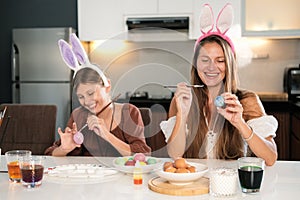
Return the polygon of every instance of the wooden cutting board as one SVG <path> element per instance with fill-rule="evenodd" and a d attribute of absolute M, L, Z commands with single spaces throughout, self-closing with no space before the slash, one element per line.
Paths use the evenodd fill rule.
<path fill-rule="evenodd" d="M 175 185 L 170 183 L 166 180 L 162 178 L 158 177 L 155 177 L 148 181 L 148 188 L 155 192 L 157 192 L 163 194 L 173 195 L 180 196 L 189 196 L 203 194 L 207 194 L 209 191 L 209 180 L 210 179 L 203 177 L 194 182 L 190 184 L 184 185 Z"/>

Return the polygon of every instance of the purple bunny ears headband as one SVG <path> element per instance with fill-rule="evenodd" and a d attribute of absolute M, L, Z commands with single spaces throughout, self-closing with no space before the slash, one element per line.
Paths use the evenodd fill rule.
<path fill-rule="evenodd" d="M 74 33 L 70 35 L 70 39 L 72 47 L 65 41 L 61 39 L 58 42 L 59 47 L 61 55 L 64 61 L 68 66 L 71 69 L 75 71 L 74 76 L 76 75 L 77 71 L 83 68 L 90 68 L 94 70 L 99 74 L 102 79 L 103 83 L 105 87 L 108 87 L 109 85 L 108 81 L 102 70 L 95 65 L 91 64 L 85 51 L 80 41 Z"/>
<path fill-rule="evenodd" d="M 204 4 L 200 17 L 200 29 L 203 34 L 203 35 L 198 38 L 195 44 L 195 49 L 201 41 L 209 36 L 214 35 L 216 35 L 222 38 L 228 42 L 233 52 L 235 52 L 234 46 L 233 43 L 229 37 L 225 35 L 226 33 L 230 28 L 233 22 L 233 9 L 231 4 L 227 3 L 222 9 L 219 13 L 217 18 L 216 21 L 216 27 L 217 31 L 212 31 L 214 27 L 214 17 L 212 9 L 210 5 L 208 4 Z"/>

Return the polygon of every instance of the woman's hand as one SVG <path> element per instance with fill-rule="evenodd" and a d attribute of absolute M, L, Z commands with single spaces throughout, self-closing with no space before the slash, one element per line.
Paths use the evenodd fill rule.
<path fill-rule="evenodd" d="M 77 132 L 77 128 L 76 123 L 73 123 L 72 128 L 66 127 L 65 132 L 62 132 L 61 128 L 58 128 L 58 132 L 60 136 L 61 140 L 61 144 L 60 146 L 61 150 L 62 150 L 68 153 L 69 152 L 76 148 L 76 147 L 80 147 L 80 144 L 76 144 L 73 139 L 73 135 Z"/>
<path fill-rule="evenodd" d="M 105 123 L 103 119 L 99 118 L 98 117 L 94 115 L 90 115 L 87 120 L 87 123 L 90 131 L 91 130 L 95 132 L 95 133 L 104 139 L 108 141 L 108 137 L 110 133 L 108 128 L 107 128 Z"/>
<path fill-rule="evenodd" d="M 219 113 L 224 116 L 224 118 L 228 120 L 232 125 L 238 128 L 242 123 L 246 123 L 245 122 L 242 115 L 243 113 L 243 108 L 241 104 L 236 95 L 229 93 L 223 93 L 222 96 L 224 98 L 226 106 L 225 108 L 217 108 Z"/>
<path fill-rule="evenodd" d="M 177 85 L 177 89 L 174 95 L 177 109 L 178 113 L 181 114 L 182 117 L 187 118 L 187 116 L 189 112 L 191 105 L 192 101 L 192 97 L 191 88 L 187 87 L 186 84 L 187 83 L 182 82 L 178 84 Z"/>

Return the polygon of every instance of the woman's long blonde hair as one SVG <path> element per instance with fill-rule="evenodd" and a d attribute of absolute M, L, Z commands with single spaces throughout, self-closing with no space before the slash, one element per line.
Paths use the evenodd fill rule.
<path fill-rule="evenodd" d="M 193 61 L 193 65 L 191 71 L 191 84 L 204 84 L 200 78 L 197 71 L 197 61 L 201 47 L 208 43 L 216 43 L 220 45 L 224 52 L 226 69 L 225 72 L 225 77 L 223 81 L 224 85 L 224 92 L 230 92 L 235 94 L 239 93 L 237 88 L 238 82 L 236 61 L 234 52 L 232 52 L 230 45 L 226 41 L 220 37 L 215 35 L 212 35 L 202 40 L 198 45 L 195 50 Z M 212 115 L 210 112 L 208 103 L 209 99 L 209 94 L 207 87 L 205 87 L 201 89 L 193 88 L 194 98 L 198 100 L 195 104 L 200 109 L 196 109 L 201 113 L 197 115 L 201 118 L 200 119 L 195 134 L 188 134 L 192 137 L 187 139 L 192 143 L 187 145 L 187 149 L 183 157 L 198 158 L 202 145 L 205 145 L 206 137 L 209 129 L 208 128 L 205 118 L 210 119 Z M 230 124 L 226 119 L 224 125 L 217 142 L 215 147 L 216 157 L 220 159 L 235 159 L 239 157 L 243 156 L 244 152 L 243 142 L 241 137 L 237 129 Z M 193 115 L 191 110 L 189 117 Z M 194 121 L 191 119 L 187 121 Z"/>

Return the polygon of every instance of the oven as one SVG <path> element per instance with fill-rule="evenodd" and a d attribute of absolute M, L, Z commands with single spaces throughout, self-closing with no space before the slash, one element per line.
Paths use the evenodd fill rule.
<path fill-rule="evenodd" d="M 284 74 L 284 93 L 285 91 L 288 95 L 288 99 L 292 101 L 300 101 L 300 64 L 298 68 L 286 68 Z"/>

